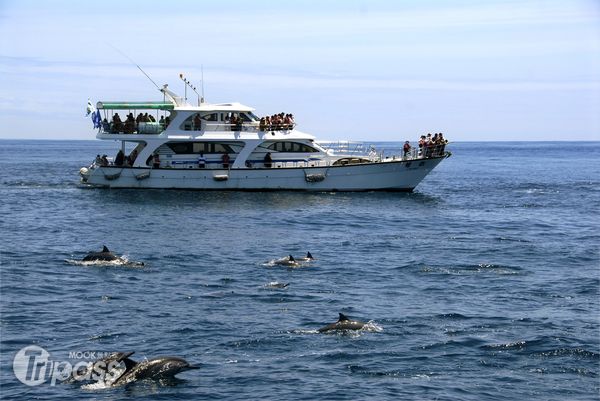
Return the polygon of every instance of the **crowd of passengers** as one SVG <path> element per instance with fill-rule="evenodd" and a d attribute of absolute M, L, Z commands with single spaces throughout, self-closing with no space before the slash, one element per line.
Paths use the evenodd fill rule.
<path fill-rule="evenodd" d="M 125 155 L 123 151 L 119 150 L 112 164 L 113 166 L 124 167 L 131 167 L 135 161 L 138 155 L 137 151 L 135 148 L 129 155 Z M 97 155 L 94 163 L 98 166 L 106 167 L 110 165 L 109 161 L 106 154 L 102 155 L 103 156 Z"/>
<path fill-rule="evenodd" d="M 228 114 L 224 116 L 224 121 L 226 129 L 230 128 L 232 132 L 233 131 L 242 131 L 242 128 L 245 121 L 241 116 L 236 113 L 231 113 L 233 114 Z M 202 120 L 199 113 L 195 114 L 192 120 L 193 122 L 192 129 L 196 131 L 202 130 Z"/>
<path fill-rule="evenodd" d="M 421 135 L 421 136 L 418 142 L 418 148 L 417 157 L 424 158 L 440 156 L 444 154 L 445 147 L 448 142 L 448 140 L 443 137 L 443 133 L 435 133 L 432 137 L 432 133 L 428 133 L 427 135 Z M 403 148 L 403 152 L 404 158 L 408 158 L 412 151 L 412 147 L 409 141 L 405 141 Z"/>
<path fill-rule="evenodd" d="M 293 114 L 287 114 L 282 112 L 282 113 L 272 115 L 272 116 L 261 117 L 259 124 L 259 130 L 262 131 L 287 130 L 289 130 L 293 128 L 295 124 Z"/>
<path fill-rule="evenodd" d="M 112 122 L 110 124 L 105 117 L 102 122 L 103 132 L 133 134 L 135 132 L 139 132 L 139 123 L 156 123 L 156 119 L 148 113 L 139 113 L 137 117 L 134 118 L 133 113 L 129 113 L 124 121 L 122 121 L 118 113 L 115 113 L 112 118 Z M 161 117 L 158 123 L 165 128 L 169 125 L 170 121 L 169 117 L 160 116 Z"/>

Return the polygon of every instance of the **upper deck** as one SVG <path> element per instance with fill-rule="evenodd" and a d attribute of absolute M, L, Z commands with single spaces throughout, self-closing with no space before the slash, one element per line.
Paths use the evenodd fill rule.
<path fill-rule="evenodd" d="M 294 134 L 300 138 L 312 139 L 312 136 L 295 131 L 295 124 L 292 114 L 281 113 L 271 116 L 260 118 L 253 113 L 254 109 L 237 102 L 212 104 L 204 103 L 194 106 L 186 103 L 178 105 L 174 102 L 126 101 L 101 101 L 96 104 L 101 117 L 97 138 L 102 139 L 126 139 L 133 135 L 178 137 L 182 136 L 186 138 L 202 136 L 225 139 L 234 136 L 238 139 L 246 138 L 251 139 L 258 138 L 268 133 L 274 136 Z"/>

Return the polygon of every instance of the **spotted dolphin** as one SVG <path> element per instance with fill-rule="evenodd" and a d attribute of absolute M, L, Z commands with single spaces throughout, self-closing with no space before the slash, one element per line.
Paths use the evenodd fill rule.
<path fill-rule="evenodd" d="M 165 356 L 142 361 L 137 363 L 130 360 L 134 364 L 127 366 L 125 372 L 112 384 L 115 386 L 130 383 L 134 381 L 149 379 L 153 380 L 168 379 L 172 379 L 177 374 L 183 371 L 195 369 L 199 369 L 199 367 L 188 363 L 184 358 Z"/>
<path fill-rule="evenodd" d="M 82 382 L 86 381 L 99 380 L 107 381 L 111 378 L 116 379 L 120 373 L 114 369 L 124 364 L 126 369 L 131 368 L 137 363 L 128 358 L 135 353 L 133 352 L 114 352 L 93 362 L 91 362 L 84 366 L 80 366 L 75 370 L 72 371 L 69 376 L 64 382 L 67 383 L 72 383 L 76 381 Z"/>
<path fill-rule="evenodd" d="M 199 369 L 199 367 L 190 364 L 185 360 L 178 357 L 164 356 L 138 362 L 131 359 L 130 357 L 135 352 L 116 352 L 90 363 L 86 366 L 82 367 L 76 372 L 72 372 L 71 376 L 64 383 L 71 383 L 76 381 L 85 382 L 94 381 L 101 382 L 109 386 L 119 386 L 139 380 L 143 380 L 148 379 L 152 380 L 173 379 L 175 375 L 183 371 L 194 369 Z"/>
<path fill-rule="evenodd" d="M 325 326 L 317 330 L 320 333 L 324 333 L 336 331 L 361 330 L 365 325 L 365 323 L 360 321 L 352 320 L 346 316 L 342 313 L 339 313 L 339 317 L 338 321 Z"/>

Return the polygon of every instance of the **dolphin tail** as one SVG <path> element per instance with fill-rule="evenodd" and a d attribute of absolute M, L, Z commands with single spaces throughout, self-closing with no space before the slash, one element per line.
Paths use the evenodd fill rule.
<path fill-rule="evenodd" d="M 107 253 L 111 251 L 106 247 L 108 246 L 104 245 L 103 248 L 102 252 L 106 252 Z"/>
<path fill-rule="evenodd" d="M 348 321 L 350 320 L 347 316 L 342 313 L 339 313 L 339 318 L 338 320 L 339 322 L 344 321 Z"/>

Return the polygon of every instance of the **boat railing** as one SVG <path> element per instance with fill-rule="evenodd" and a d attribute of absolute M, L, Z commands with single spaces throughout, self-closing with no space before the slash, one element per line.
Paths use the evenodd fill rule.
<path fill-rule="evenodd" d="M 275 126 L 273 125 L 261 127 L 256 123 L 231 124 L 227 123 L 204 123 L 200 126 L 190 123 L 186 123 L 180 128 L 185 131 L 222 131 L 245 132 L 270 132 L 277 131 L 288 132 L 295 128 L 296 124 L 282 124 Z M 165 123 L 155 122 L 126 123 L 103 122 L 100 128 L 100 132 L 106 134 L 130 134 L 153 135 L 160 135 L 166 128 Z"/>
<path fill-rule="evenodd" d="M 164 123 L 156 122 L 144 122 L 136 123 L 124 122 L 118 123 L 105 121 L 101 124 L 100 131 L 101 133 L 110 134 L 130 134 L 153 135 L 157 135 L 163 132 L 166 128 Z"/>
<path fill-rule="evenodd" d="M 251 132 L 267 132 L 280 131 L 289 132 L 295 128 L 296 124 L 279 124 L 261 125 L 255 122 L 248 122 L 244 123 L 239 123 L 235 124 L 225 123 L 202 123 L 202 127 L 196 127 L 194 124 L 186 125 L 183 130 L 202 130 L 202 128 L 206 131 L 218 131 Z"/>
<path fill-rule="evenodd" d="M 337 156 L 358 157 L 366 157 L 373 162 L 381 161 L 406 160 L 411 160 L 436 157 L 442 157 L 445 153 L 446 143 L 441 144 L 429 145 L 422 148 L 412 147 L 406 152 L 400 149 L 398 154 L 386 155 L 385 149 L 376 149 L 374 145 L 370 145 L 362 142 L 342 141 L 318 142 L 320 146 L 330 153 Z"/>
<path fill-rule="evenodd" d="M 375 148 L 371 145 L 367 146 L 364 142 L 340 141 L 323 141 L 317 143 L 326 150 L 331 152 L 336 155 L 359 156 L 368 156 L 369 152 Z"/>

